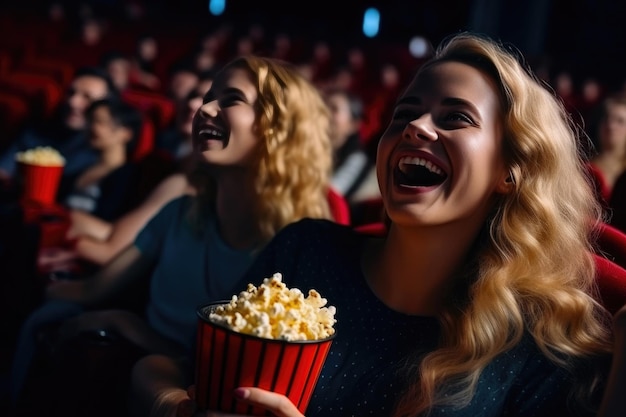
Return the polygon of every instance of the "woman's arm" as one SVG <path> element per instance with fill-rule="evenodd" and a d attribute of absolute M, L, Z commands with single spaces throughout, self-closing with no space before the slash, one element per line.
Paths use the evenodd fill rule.
<path fill-rule="evenodd" d="M 182 174 L 174 174 L 163 180 L 151 193 L 143 203 L 117 220 L 111 225 L 110 232 L 105 240 L 99 240 L 86 236 L 78 238 L 74 249 L 80 257 L 96 264 L 103 265 L 110 261 L 120 250 L 131 244 L 143 226 L 167 203 L 173 199 L 193 192 L 187 181 L 186 177 Z"/>
<path fill-rule="evenodd" d="M 153 265 L 152 260 L 145 257 L 133 244 L 122 251 L 110 262 L 99 270 L 92 276 L 76 281 L 58 281 L 51 284 L 46 288 L 46 298 L 70 301 L 86 306 L 93 306 L 107 301 L 117 294 L 133 282 L 145 276 L 150 270 Z"/>
<path fill-rule="evenodd" d="M 70 222 L 70 227 L 66 235 L 67 239 L 73 239 L 81 237 L 88 237 L 95 240 L 102 241 L 106 240 L 110 236 L 112 228 L 112 224 L 86 212 L 78 210 L 71 210 L 69 214 Z"/>

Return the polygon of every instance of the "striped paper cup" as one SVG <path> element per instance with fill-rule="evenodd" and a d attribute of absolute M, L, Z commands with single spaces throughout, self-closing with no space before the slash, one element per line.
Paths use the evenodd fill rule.
<path fill-rule="evenodd" d="M 22 198 L 29 202 L 35 202 L 46 206 L 53 205 L 55 202 L 63 171 L 63 166 L 48 166 L 29 164 L 20 162 L 19 165 L 22 178 Z"/>
<path fill-rule="evenodd" d="M 266 339 L 234 331 L 222 325 L 211 322 L 208 318 L 211 311 L 221 304 L 228 303 L 226 301 L 203 306 L 198 309 L 198 326 L 195 379 L 196 401 L 200 408 L 237 414 L 262 416 L 270 414 L 259 408 L 246 405 L 235 400 L 233 392 L 236 387 L 258 387 L 285 395 L 297 406 L 301 413 L 305 413 L 333 339 L 335 335 L 325 339 L 309 341 L 290 341 Z"/>

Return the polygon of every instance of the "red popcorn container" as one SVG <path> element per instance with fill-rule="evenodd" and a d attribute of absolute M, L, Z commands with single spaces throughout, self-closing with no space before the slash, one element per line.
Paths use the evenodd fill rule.
<path fill-rule="evenodd" d="M 329 337 L 321 340 L 289 341 L 263 338 L 234 331 L 222 325 L 211 322 L 208 317 L 211 311 L 221 304 L 228 303 L 226 301 L 203 306 L 198 309 L 198 327 L 195 378 L 196 402 L 200 408 L 236 414 L 262 416 L 271 414 L 263 409 L 238 402 L 233 395 L 233 390 L 238 387 L 257 387 L 285 395 L 295 404 L 301 413 L 305 413 L 325 360 L 336 333 Z"/>
<path fill-rule="evenodd" d="M 25 201 L 38 203 L 44 205 L 53 205 L 55 202 L 63 171 L 63 166 L 59 165 L 55 166 L 49 166 L 30 164 L 19 162 L 20 171 L 22 183 L 22 197 Z"/>

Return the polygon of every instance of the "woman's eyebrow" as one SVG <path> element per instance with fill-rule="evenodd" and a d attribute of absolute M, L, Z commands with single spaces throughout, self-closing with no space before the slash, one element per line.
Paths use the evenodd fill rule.
<path fill-rule="evenodd" d="M 397 106 L 402 105 L 418 105 L 422 104 L 422 102 L 420 98 L 416 96 L 406 96 L 401 98 L 397 101 L 395 105 Z"/>
<path fill-rule="evenodd" d="M 461 105 L 474 107 L 472 103 L 466 100 L 460 98 L 454 97 L 447 97 L 442 100 L 442 104 L 452 106 Z"/>

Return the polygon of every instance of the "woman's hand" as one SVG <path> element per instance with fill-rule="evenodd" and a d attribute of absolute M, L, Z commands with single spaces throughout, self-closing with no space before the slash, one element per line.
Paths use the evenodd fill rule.
<path fill-rule="evenodd" d="M 251 405 L 261 407 L 271 412 L 274 416 L 281 417 L 304 417 L 297 408 L 286 396 L 261 389 L 252 387 L 238 387 L 234 393 L 234 397 L 239 401 Z M 198 410 L 194 400 L 195 390 L 195 386 L 191 386 L 188 390 L 189 400 L 180 402 L 178 406 L 177 417 L 244 417 L 240 415 L 229 414 L 206 410 Z"/>

